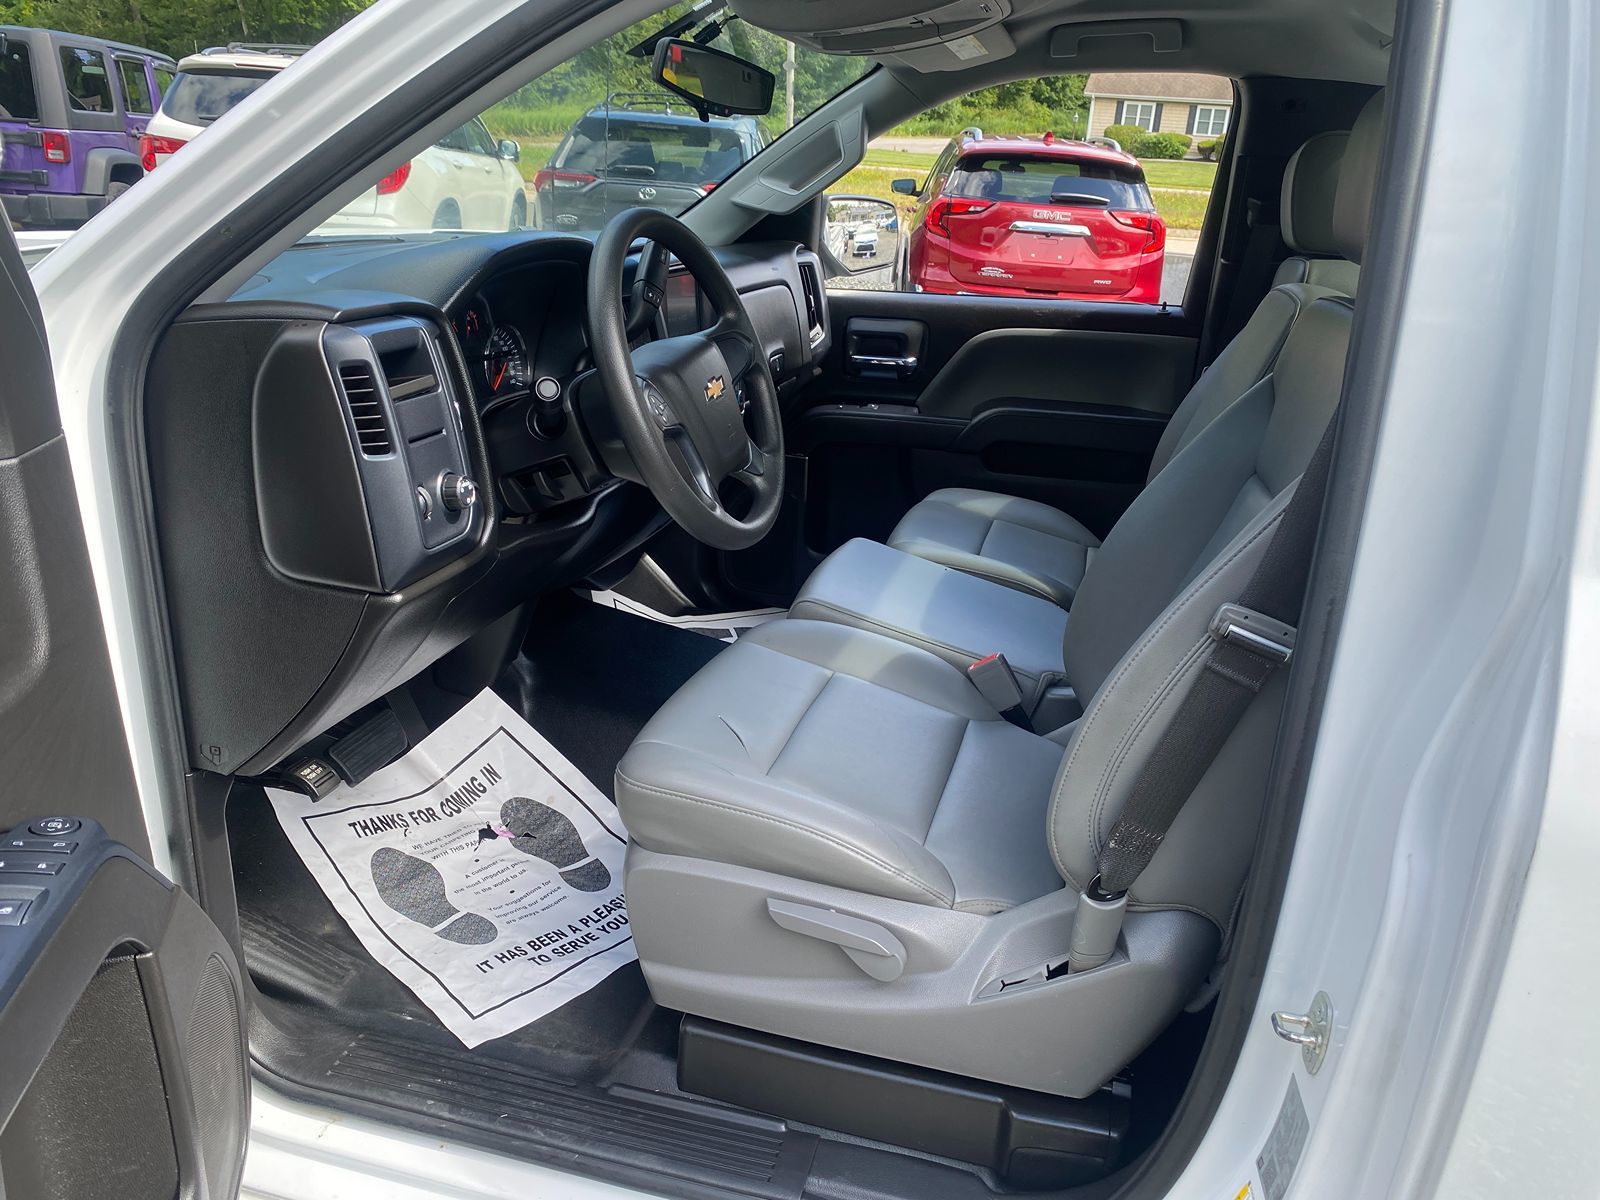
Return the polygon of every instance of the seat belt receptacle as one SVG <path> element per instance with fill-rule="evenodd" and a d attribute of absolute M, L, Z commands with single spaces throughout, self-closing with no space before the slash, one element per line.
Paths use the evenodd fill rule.
<path fill-rule="evenodd" d="M 1115 952 L 1122 928 L 1127 902 L 1126 893 L 1110 894 L 1102 891 L 1098 875 L 1079 895 L 1073 921 L 1068 959 L 1068 973 L 1077 973 L 1094 969 L 1109 960 Z"/>
<path fill-rule="evenodd" d="M 999 714 L 1012 723 L 1031 730 L 1027 714 L 1023 707 L 1023 692 L 1015 674 L 1004 655 L 997 652 L 978 659 L 966 668 L 968 678 L 980 694 Z"/>

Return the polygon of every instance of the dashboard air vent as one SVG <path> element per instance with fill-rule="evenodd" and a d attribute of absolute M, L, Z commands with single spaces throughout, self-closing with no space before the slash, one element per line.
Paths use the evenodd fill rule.
<path fill-rule="evenodd" d="M 806 261 L 801 261 L 799 268 L 804 295 L 810 340 L 813 345 L 818 344 L 825 332 L 822 291 L 818 271 L 813 263 Z"/>
<path fill-rule="evenodd" d="M 369 457 L 379 457 L 393 453 L 393 441 L 388 422 L 385 416 L 374 370 L 370 364 L 358 360 L 340 364 L 339 374 L 362 452 Z"/>

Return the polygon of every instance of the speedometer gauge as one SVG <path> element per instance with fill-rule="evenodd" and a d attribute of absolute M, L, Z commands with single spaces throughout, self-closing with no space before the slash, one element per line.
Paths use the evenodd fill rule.
<path fill-rule="evenodd" d="M 530 374 L 525 343 L 516 330 L 508 326 L 499 326 L 494 330 L 483 352 L 484 376 L 490 394 L 495 396 L 524 389 L 528 386 Z"/>

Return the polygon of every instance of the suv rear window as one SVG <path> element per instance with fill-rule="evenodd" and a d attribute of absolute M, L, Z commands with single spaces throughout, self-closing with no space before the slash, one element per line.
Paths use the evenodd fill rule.
<path fill-rule="evenodd" d="M 1154 207 L 1140 169 L 1101 161 L 1007 154 L 967 156 L 961 160 L 946 190 L 948 195 L 1038 204 L 1100 204 L 1123 210 L 1146 210 Z"/>
<path fill-rule="evenodd" d="M 706 127 L 695 119 L 660 123 L 594 116 L 579 121 L 553 166 L 558 169 L 594 173 L 606 171 L 644 179 L 689 183 L 720 182 L 743 162 L 738 130 Z"/>
<path fill-rule="evenodd" d="M 166 92 L 161 112 L 175 120 L 194 125 L 210 125 L 250 95 L 272 77 L 273 72 L 231 72 L 206 71 L 180 73 Z"/>
<path fill-rule="evenodd" d="M 110 80 L 103 55 L 85 48 L 62 46 L 59 51 L 63 72 L 63 79 L 70 108 L 75 111 L 99 113 L 115 112 Z"/>
<path fill-rule="evenodd" d="M 5 55 L 0 57 L 0 119 L 35 121 L 39 116 L 29 47 L 17 40 L 10 40 Z"/>

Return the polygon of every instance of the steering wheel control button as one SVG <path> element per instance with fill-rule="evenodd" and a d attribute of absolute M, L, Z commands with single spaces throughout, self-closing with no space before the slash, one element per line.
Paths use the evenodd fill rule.
<path fill-rule="evenodd" d="M 0 901 L 0 927 L 15 927 L 23 924 L 32 901 L 26 900 L 5 899 Z"/>
<path fill-rule="evenodd" d="M 29 824 L 29 832 L 40 837 L 59 838 L 78 831 L 83 825 L 79 819 L 61 816 L 50 816 Z"/>
<path fill-rule="evenodd" d="M 0 860 L 0 874 L 16 874 L 50 876 L 58 874 L 65 864 L 59 859 L 43 859 L 37 856 L 21 857 L 8 856 Z"/>
<path fill-rule="evenodd" d="M 478 492 L 477 485 L 470 479 L 452 472 L 443 474 L 439 483 L 439 493 L 442 504 L 446 511 L 453 514 L 462 512 L 470 508 L 476 502 Z"/>
<path fill-rule="evenodd" d="M 34 854 L 38 853 L 55 854 L 70 854 L 77 848 L 78 842 L 74 841 L 32 837 L 16 837 L 12 836 L 0 843 L 0 853 L 11 854 Z"/>
<path fill-rule="evenodd" d="M 664 430 L 673 428 L 677 423 L 674 414 L 658 391 L 651 387 L 647 387 L 644 392 L 647 405 L 658 427 Z"/>

